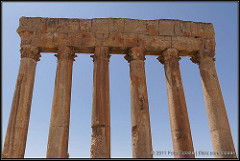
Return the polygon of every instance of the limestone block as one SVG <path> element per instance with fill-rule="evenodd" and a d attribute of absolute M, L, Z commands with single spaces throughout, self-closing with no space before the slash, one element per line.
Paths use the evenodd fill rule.
<path fill-rule="evenodd" d="M 118 47 L 121 46 L 122 42 L 123 44 L 123 34 L 121 33 L 110 33 L 108 37 L 108 39 L 106 39 L 103 43 L 104 46 Z"/>
<path fill-rule="evenodd" d="M 113 18 L 113 28 L 114 30 L 112 31 L 117 32 L 123 33 L 124 32 L 125 20 L 126 19 L 118 18 Z"/>
<path fill-rule="evenodd" d="M 193 37 L 211 38 L 215 38 L 215 34 L 214 32 L 213 25 L 209 23 L 197 23 L 195 22 L 191 24 L 191 32 Z"/>
<path fill-rule="evenodd" d="M 65 38 L 67 38 L 67 34 L 65 33 L 58 33 L 58 37 L 55 36 L 55 39 L 53 35 L 49 33 L 44 33 L 46 34 L 40 34 L 42 35 L 37 34 L 36 37 L 37 38 L 39 39 L 35 39 L 33 43 L 31 43 L 42 48 L 55 48 L 58 43 L 61 42 L 66 44 L 68 40 Z"/>
<path fill-rule="evenodd" d="M 74 45 L 71 46 L 78 46 L 93 47 L 95 46 L 97 40 L 95 39 L 94 34 L 95 33 L 87 32 L 79 32 L 75 33 L 70 34 L 72 35 L 67 35 L 71 37 L 67 39 L 70 39 L 69 43 Z"/>
<path fill-rule="evenodd" d="M 81 19 L 80 22 L 80 31 L 86 32 L 90 32 L 91 28 L 91 19 Z"/>
<path fill-rule="evenodd" d="M 42 19 L 40 27 L 40 32 L 44 33 L 48 32 L 47 19 Z"/>
<path fill-rule="evenodd" d="M 174 34 L 174 26 L 175 24 L 173 20 L 158 20 L 158 27 L 159 35 L 169 35 L 173 36 Z"/>
<path fill-rule="evenodd" d="M 81 29 L 80 28 L 81 24 L 80 26 L 81 19 L 71 19 L 71 21 L 70 25 L 72 29 L 72 31 L 77 32 Z"/>
<path fill-rule="evenodd" d="M 207 49 L 211 51 L 215 51 L 215 48 L 216 44 L 215 39 L 204 39 L 204 45 L 205 49 Z"/>
<path fill-rule="evenodd" d="M 108 39 L 109 35 L 109 32 L 105 33 L 98 31 L 94 33 L 94 37 L 100 42 L 105 40 Z"/>
<path fill-rule="evenodd" d="M 106 19 L 100 19 L 96 18 L 98 19 L 92 19 L 92 32 L 97 32 L 104 33 L 113 32 L 114 27 L 113 24 L 113 19 L 110 18 Z"/>
<path fill-rule="evenodd" d="M 70 31 L 69 27 L 69 23 L 64 21 L 60 21 L 60 22 L 64 22 L 59 24 L 59 20 L 49 19 L 46 21 L 45 22 L 46 27 L 47 25 L 46 30 L 48 32 L 55 32 L 56 29 L 59 29 L 56 31 Z"/>
<path fill-rule="evenodd" d="M 128 34 L 124 33 L 123 35 L 122 33 L 122 43 L 120 44 L 122 48 L 123 47 L 134 47 L 138 46 L 138 36 L 139 35 L 130 33 Z"/>
<path fill-rule="evenodd" d="M 39 29 L 39 27 L 43 20 L 41 17 L 21 17 L 19 20 L 19 28 L 26 28 L 34 30 Z"/>
<path fill-rule="evenodd" d="M 141 20 L 131 19 L 125 19 L 125 33 L 147 33 L 146 22 Z"/>
<path fill-rule="evenodd" d="M 192 37 L 191 36 L 191 26 L 192 22 L 190 21 L 176 21 L 175 24 L 175 28 L 174 26 L 175 31 L 175 35 L 180 36 Z"/>
<path fill-rule="evenodd" d="M 56 42 L 66 42 L 68 37 L 68 34 L 64 32 L 56 32 L 55 34 L 54 32 L 54 36 L 53 40 Z"/>
<path fill-rule="evenodd" d="M 164 40 L 164 37 L 158 36 L 154 36 L 144 35 L 142 34 L 138 36 L 138 41 L 139 39 L 138 43 L 140 48 L 141 47 L 155 49 L 164 50 L 168 45 L 167 46 L 167 41 Z M 169 40 L 169 44 L 170 46 L 170 42 Z"/>
<path fill-rule="evenodd" d="M 157 36 L 159 34 L 158 31 L 158 21 L 156 20 L 146 20 L 146 26 L 148 34 L 152 36 Z"/>
<path fill-rule="evenodd" d="M 158 36 L 161 37 L 163 39 L 165 40 L 163 41 L 172 41 L 172 36 Z"/>
<path fill-rule="evenodd" d="M 182 50 L 190 52 L 195 50 L 199 50 L 203 48 L 203 43 L 201 39 L 187 38 L 189 37 L 186 37 L 176 36 L 172 38 L 172 47 L 177 49 L 178 50 Z"/>

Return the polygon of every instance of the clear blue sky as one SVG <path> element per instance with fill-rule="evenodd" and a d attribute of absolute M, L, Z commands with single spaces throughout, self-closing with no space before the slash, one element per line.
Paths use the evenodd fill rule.
<path fill-rule="evenodd" d="M 160 19 L 176 19 L 188 21 L 203 22 L 212 23 L 215 29 L 216 45 L 216 68 L 228 116 L 233 139 L 236 151 L 238 147 L 238 42 L 238 2 L 232 2 L 147 2 L 73 2 L 49 3 L 43 2 L 39 3 L 31 2 L 27 3 L 5 2 L 2 5 L 2 116 L 2 149 L 4 143 L 8 122 L 20 61 L 20 38 L 16 31 L 19 25 L 19 20 L 20 16 L 33 17 L 72 18 L 81 18 L 85 19 L 98 18 L 128 18 L 145 20 Z M 83 157 L 88 158 L 90 155 L 91 123 L 93 64 L 92 59 L 88 54 L 79 54 L 73 66 L 72 88 L 70 122 L 69 147 L 70 158 L 78 158 Z M 42 53 L 41 59 L 37 65 L 32 104 L 25 158 L 33 158 L 46 157 L 46 153 L 55 79 L 57 60 L 53 53 Z M 111 158 L 132 157 L 131 134 L 130 101 L 130 90 L 129 65 L 122 55 L 112 55 L 109 66 L 110 72 L 110 92 L 111 114 Z M 164 68 L 156 59 L 156 56 L 146 56 L 146 76 L 149 102 L 151 127 L 153 148 L 154 151 L 173 151 L 170 126 Z M 199 69 L 197 65 L 192 63 L 187 56 L 180 60 L 180 67 L 190 123 L 194 148 L 197 151 L 213 151 L 208 124 Z M 165 157 L 172 158 L 174 155 L 154 155 L 155 158 L 161 158 Z M 195 157 L 215 157 L 210 155 L 198 155 Z"/>

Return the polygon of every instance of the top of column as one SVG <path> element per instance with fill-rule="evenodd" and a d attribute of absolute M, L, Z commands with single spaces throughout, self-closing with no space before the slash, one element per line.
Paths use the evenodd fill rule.
<path fill-rule="evenodd" d="M 144 52 L 144 49 L 140 47 L 134 47 L 130 49 L 128 54 L 126 54 L 124 58 L 130 63 L 131 61 L 136 60 L 142 60 L 142 61 L 146 60 Z"/>
<path fill-rule="evenodd" d="M 75 49 L 73 47 L 69 46 L 59 46 L 57 52 L 59 54 L 55 54 L 55 55 L 58 59 L 59 60 L 66 60 L 75 61 L 75 60 L 74 58 L 78 56 L 76 55 L 75 54 Z"/>
<path fill-rule="evenodd" d="M 91 55 L 89 56 L 93 58 L 93 62 L 96 60 L 107 60 L 109 63 L 110 56 L 111 58 L 110 51 L 109 47 L 107 47 L 97 46 L 99 47 L 95 47 L 94 54 L 95 55 Z"/>
<path fill-rule="evenodd" d="M 210 60 L 215 61 L 214 55 L 215 57 L 215 52 L 205 49 L 201 49 L 203 50 L 200 50 L 193 55 L 192 55 L 190 59 L 193 63 L 197 64 L 201 64 L 199 63 L 207 59 L 212 59 Z"/>
<path fill-rule="evenodd" d="M 21 51 L 21 58 L 31 58 L 36 61 L 40 61 L 40 57 L 41 57 L 38 47 L 30 45 L 25 45 L 21 46 L 20 53 Z"/>
<path fill-rule="evenodd" d="M 166 50 L 156 59 L 158 59 L 160 63 L 164 64 L 170 61 L 178 61 L 182 58 L 180 57 L 179 56 L 179 51 L 174 48 L 170 48 Z"/>

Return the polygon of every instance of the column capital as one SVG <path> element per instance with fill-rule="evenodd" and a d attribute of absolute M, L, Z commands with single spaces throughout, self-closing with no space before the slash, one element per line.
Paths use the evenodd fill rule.
<path fill-rule="evenodd" d="M 25 46 L 21 46 L 20 53 L 21 51 L 21 58 L 31 58 L 35 60 L 35 61 L 39 61 L 41 56 L 39 51 L 38 47 L 30 45 L 23 45 Z"/>
<path fill-rule="evenodd" d="M 180 56 L 179 58 L 178 50 L 177 50 L 174 48 L 168 48 L 167 50 L 163 51 L 163 53 L 159 56 L 157 58 L 160 63 L 164 64 L 172 60 L 173 61 L 178 61 L 182 58 Z"/>
<path fill-rule="evenodd" d="M 214 59 L 215 53 L 209 50 L 203 49 L 204 50 L 199 50 L 196 54 L 192 55 L 190 59 L 193 63 L 198 64 L 200 63 L 200 61 L 207 58 L 208 59 L 213 59 L 211 60 L 215 61 L 215 57 Z"/>
<path fill-rule="evenodd" d="M 33 41 L 34 37 L 34 31 L 30 29 L 23 28 L 19 28 L 18 27 L 17 32 L 21 38 L 21 45 L 31 45 Z"/>
<path fill-rule="evenodd" d="M 109 60 L 111 56 L 109 53 L 110 53 L 110 51 L 109 47 L 95 47 L 94 55 L 91 55 L 89 56 L 93 58 L 93 62 L 96 60 L 107 60 L 109 63 Z"/>
<path fill-rule="evenodd" d="M 146 60 L 145 55 L 144 53 L 145 49 L 140 47 L 134 47 L 130 49 L 128 55 L 127 53 L 124 57 L 129 63 L 134 60 L 144 60 L 142 61 Z"/>
<path fill-rule="evenodd" d="M 65 60 L 75 61 L 75 60 L 74 58 L 78 56 L 76 54 L 75 56 L 75 51 L 74 47 L 68 46 L 59 46 L 58 49 L 58 54 L 53 55 L 55 56 L 59 59 L 58 60 L 64 59 Z"/>

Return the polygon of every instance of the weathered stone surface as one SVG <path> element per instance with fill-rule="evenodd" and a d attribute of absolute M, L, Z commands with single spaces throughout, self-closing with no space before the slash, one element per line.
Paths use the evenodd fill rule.
<path fill-rule="evenodd" d="M 175 35 L 179 36 L 190 37 L 192 36 L 191 31 L 191 24 L 194 22 L 188 21 L 176 21 L 175 24 L 174 29 Z"/>
<path fill-rule="evenodd" d="M 159 35 L 158 28 L 158 21 L 154 20 L 146 20 L 146 22 L 147 34 L 153 36 L 158 36 Z"/>
<path fill-rule="evenodd" d="M 133 158 L 153 158 L 152 151 L 151 130 L 150 123 L 149 110 L 147 90 L 146 81 L 145 70 L 145 66 L 144 59 L 145 61 L 144 49 L 135 47 L 130 49 L 129 54 L 125 55 L 126 61 L 127 59 L 130 64 L 130 78 L 131 100 L 131 109 L 132 143 L 132 148 Z"/>
<path fill-rule="evenodd" d="M 125 19 L 113 18 L 113 26 L 114 30 L 113 31 L 117 33 L 123 33 L 124 31 L 125 23 Z"/>
<path fill-rule="evenodd" d="M 213 58 L 215 54 L 210 51 L 206 50 L 202 50 L 197 53 L 197 54 L 193 56 L 191 60 L 195 63 L 199 64 L 199 66 L 201 78 L 203 90 L 207 113 L 209 126 L 213 147 L 214 152 L 216 152 L 215 157 L 218 158 L 236 158 L 236 154 L 233 142 L 229 124 L 227 115 L 223 98 L 216 71 L 215 67 L 214 58 Z M 228 154 L 224 154 L 224 152 L 231 152 Z"/>
<path fill-rule="evenodd" d="M 26 143 L 29 123 L 31 107 L 33 90 L 34 85 L 35 73 L 37 61 L 38 61 L 40 56 L 39 52 L 37 48 L 32 46 L 22 46 L 21 53 L 21 58 L 20 65 L 16 85 L 12 105 L 6 136 L 3 151 L 2 158 L 24 158 Z"/>
<path fill-rule="evenodd" d="M 171 128 L 173 147 L 175 153 L 174 157 L 177 158 L 194 158 L 194 152 L 192 140 L 190 127 L 187 110 L 184 93 L 182 83 L 179 65 L 179 62 L 180 58 L 176 49 L 169 49 L 165 51 L 164 51 L 162 55 L 158 57 L 158 60 L 164 65 L 166 81 L 168 100 L 169 109 L 169 113 Z"/>
<path fill-rule="evenodd" d="M 174 27 L 175 23 L 174 25 L 175 22 L 172 20 L 159 20 L 158 23 L 159 31 L 159 35 L 161 35 L 174 36 Z"/>
<path fill-rule="evenodd" d="M 204 46 L 203 41 L 200 39 L 192 38 L 190 37 L 176 36 L 172 38 L 172 48 L 173 48 L 177 49 L 181 51 L 185 51 L 186 53 L 190 53 L 197 50 L 197 51 L 203 48 Z"/>
<path fill-rule="evenodd" d="M 92 109 L 92 120 L 91 125 L 92 129 L 91 142 L 90 158 L 110 158 L 110 109 L 109 86 L 109 59 L 110 57 L 109 52 L 109 48 L 107 47 L 96 47 L 94 53 L 94 55 L 92 55 L 94 63 L 93 86 Z"/>
<path fill-rule="evenodd" d="M 165 37 L 159 36 L 142 35 L 139 35 L 137 39 L 138 46 L 141 47 L 142 47 L 149 50 L 149 51 L 153 51 L 156 50 L 154 51 L 164 50 L 169 47 L 171 46 L 170 41 L 166 41 Z"/>
<path fill-rule="evenodd" d="M 204 47 L 204 49 L 208 50 L 212 52 L 215 52 L 215 48 L 216 44 L 215 39 L 206 39 L 203 41 Z"/>
<path fill-rule="evenodd" d="M 104 19 L 98 18 L 96 19 L 92 19 L 92 24 L 91 31 L 94 32 L 99 33 L 97 32 L 102 33 L 107 33 L 112 32 L 114 31 L 113 20 L 114 19 Z"/>
<path fill-rule="evenodd" d="M 80 32 L 90 32 L 91 28 L 91 19 L 81 19 L 80 22 L 80 27 L 79 25 Z"/>
<path fill-rule="evenodd" d="M 74 50 L 73 48 L 62 46 L 58 48 L 58 54 L 56 55 L 58 59 L 58 62 L 56 76 L 54 93 L 52 109 L 50 124 L 48 140 L 47 151 L 47 158 L 67 158 L 68 152 L 68 139 L 69 133 L 70 111 L 71 94 L 72 74 L 72 68 L 75 55 Z"/>
<path fill-rule="evenodd" d="M 205 45 L 208 48 L 214 51 L 215 47 L 214 43 L 211 43 L 214 37 L 214 30 L 212 24 L 208 23 L 199 23 L 188 21 L 162 19 L 158 20 L 142 20 L 122 18 L 108 18 L 86 19 L 47 18 L 34 17 L 22 17 L 20 20 L 20 25 L 17 31 L 18 31 L 22 41 L 22 45 L 27 44 L 38 46 L 41 52 L 56 52 L 56 49 L 59 44 L 75 47 L 77 52 L 92 52 L 96 46 L 101 45 L 111 47 L 113 52 L 116 52 L 111 54 L 122 54 L 127 48 L 136 47 L 148 48 L 146 54 L 152 54 L 151 52 L 157 55 L 163 51 L 171 44 L 182 53 L 189 54 L 193 51 L 198 51 L 203 42 L 211 42 Z M 164 45 L 161 41 L 158 45 L 159 39 L 156 42 L 156 37 L 162 37 L 165 41 Z M 117 38 L 112 37 L 113 35 Z"/>
<path fill-rule="evenodd" d="M 141 21 L 134 19 L 125 19 L 125 27 L 124 32 L 127 33 L 147 33 L 146 23 L 145 21 Z"/>
<path fill-rule="evenodd" d="M 213 25 L 210 23 L 191 23 L 191 33 L 193 37 L 195 37 L 206 38 L 206 39 L 210 38 L 214 39 L 215 37 L 214 28 L 213 30 Z"/>

